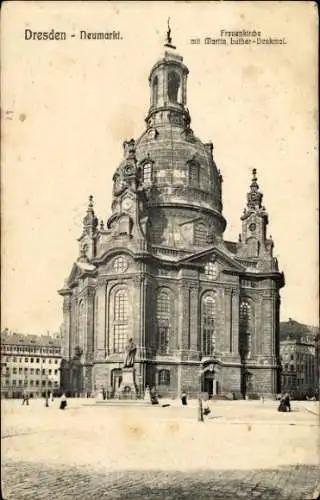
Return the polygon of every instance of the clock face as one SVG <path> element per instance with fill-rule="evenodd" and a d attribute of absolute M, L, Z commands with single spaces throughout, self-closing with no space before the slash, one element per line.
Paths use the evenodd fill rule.
<path fill-rule="evenodd" d="M 125 198 L 122 203 L 122 206 L 124 210 L 127 210 L 131 208 L 133 203 L 132 201 L 133 200 L 129 198 Z"/>
<path fill-rule="evenodd" d="M 249 230 L 253 232 L 253 230 L 254 232 L 256 228 L 256 224 L 255 223 L 251 223 L 249 226 Z"/>
<path fill-rule="evenodd" d="M 125 165 L 124 169 L 123 170 L 125 175 L 132 175 L 134 172 L 134 167 L 131 165 Z"/>

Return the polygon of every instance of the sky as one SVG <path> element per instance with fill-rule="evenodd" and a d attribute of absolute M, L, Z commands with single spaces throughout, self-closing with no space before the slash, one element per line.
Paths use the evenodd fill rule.
<path fill-rule="evenodd" d="M 2 178 L 2 327 L 25 333 L 57 331 L 62 321 L 62 298 L 57 294 L 78 255 L 78 243 L 89 194 L 94 195 L 96 214 L 105 221 L 111 213 L 112 176 L 122 158 L 122 144 L 124 140 L 136 138 L 143 132 L 149 103 L 148 75 L 153 64 L 162 54 L 167 21 L 170 15 L 173 40 L 190 71 L 188 82 L 188 105 L 195 134 L 205 142 L 212 140 L 216 162 L 223 175 L 223 213 L 228 223 L 224 238 L 236 241 L 241 228 L 241 219 L 253 167 L 258 170 L 258 180 L 269 216 L 268 235 L 272 235 L 280 268 L 285 273 L 286 285 L 282 290 L 281 321 L 291 318 L 312 325 L 318 325 L 318 228 L 317 17 L 316 8 L 311 2 L 105 2 L 8 2 L 2 12 Z M 286 37 L 286 45 L 233 46 L 190 44 L 190 38 L 219 37 L 221 30 L 260 30 L 263 37 Z M 25 28 L 37 31 L 57 30 L 76 34 L 76 38 L 58 41 L 24 40 Z M 79 40 L 79 30 L 94 32 L 120 30 L 123 40 Z"/>

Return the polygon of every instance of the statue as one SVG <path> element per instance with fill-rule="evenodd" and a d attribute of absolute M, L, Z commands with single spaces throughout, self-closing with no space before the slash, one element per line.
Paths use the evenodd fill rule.
<path fill-rule="evenodd" d="M 123 368 L 130 368 L 134 367 L 135 356 L 136 354 L 137 349 L 135 343 L 134 343 L 132 338 L 130 338 L 126 346 L 126 350 L 125 348 L 126 353 L 124 363 Z"/>

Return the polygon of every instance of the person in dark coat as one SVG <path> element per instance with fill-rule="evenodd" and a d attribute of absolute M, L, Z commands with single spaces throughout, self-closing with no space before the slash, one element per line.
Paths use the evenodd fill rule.
<path fill-rule="evenodd" d="M 183 406 L 186 406 L 187 404 L 187 395 L 184 391 L 181 396 L 181 401 Z"/>
<path fill-rule="evenodd" d="M 60 409 L 63 410 L 67 407 L 67 400 L 65 395 L 63 392 L 61 399 L 60 405 Z"/>
<path fill-rule="evenodd" d="M 291 411 L 290 398 L 290 397 L 288 393 L 284 393 L 281 398 L 280 401 L 280 403 L 278 409 L 279 412 L 284 412 Z"/>
<path fill-rule="evenodd" d="M 23 396 L 22 406 L 23 405 L 24 405 L 25 402 L 27 406 L 28 404 L 29 406 L 29 395 L 28 393 L 24 393 Z"/>

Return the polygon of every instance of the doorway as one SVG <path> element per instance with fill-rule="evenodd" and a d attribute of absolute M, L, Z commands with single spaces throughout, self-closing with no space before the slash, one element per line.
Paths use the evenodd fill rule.
<path fill-rule="evenodd" d="M 120 369 L 113 369 L 111 372 L 111 380 L 112 392 L 113 396 L 117 393 L 121 383 L 122 379 L 122 370 Z"/>
<path fill-rule="evenodd" d="M 210 398 L 218 394 L 218 381 L 217 381 L 215 372 L 206 372 L 204 375 L 203 386 L 204 392 L 208 393 L 208 397 Z"/>

